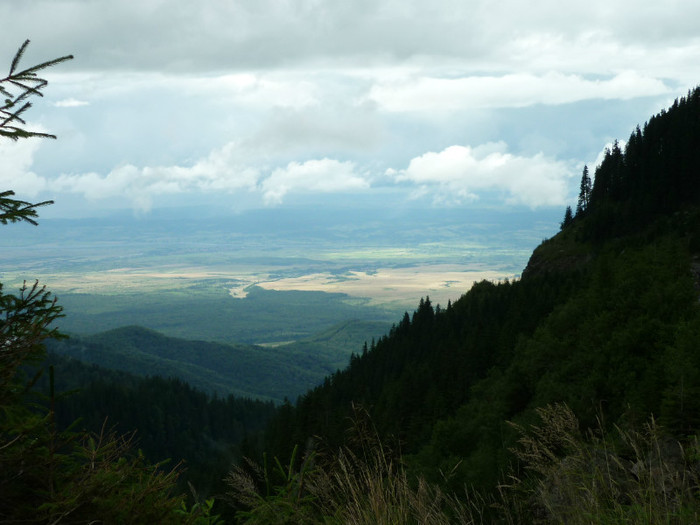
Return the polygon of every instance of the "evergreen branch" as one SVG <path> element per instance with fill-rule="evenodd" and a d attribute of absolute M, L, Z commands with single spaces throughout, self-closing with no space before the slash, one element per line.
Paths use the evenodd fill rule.
<path fill-rule="evenodd" d="M 25 221 L 35 225 L 39 224 L 33 219 L 38 216 L 36 208 L 48 205 L 53 204 L 53 201 L 45 201 L 37 203 L 31 203 L 16 199 L 10 198 L 15 195 L 13 191 L 9 190 L 0 193 L 0 224 L 5 224 Z"/>
<path fill-rule="evenodd" d="M 20 47 L 12 61 L 8 75 L 0 80 L 0 94 L 5 98 L 4 105 L 0 106 L 0 137 L 7 138 L 15 141 L 21 138 L 37 137 L 44 138 L 56 138 L 53 134 L 24 130 L 19 124 L 26 126 L 26 122 L 20 116 L 31 107 L 31 103 L 26 100 L 33 95 L 43 97 L 42 89 L 47 85 L 48 81 L 37 76 L 37 72 L 44 69 L 72 59 L 74 55 L 68 55 L 40 63 L 31 67 L 18 71 L 19 64 L 31 40 L 26 40 Z"/>
<path fill-rule="evenodd" d="M 19 63 L 25 51 L 29 44 L 30 40 L 28 38 L 20 47 L 15 56 L 11 64 L 10 71 L 10 76 L 12 75 Z"/>
<path fill-rule="evenodd" d="M 72 55 L 65 55 L 65 56 L 50 60 L 34 66 L 23 71 L 17 74 L 17 76 L 21 76 L 30 74 L 34 76 L 34 72 L 43 69 L 56 65 L 69 60 L 71 60 L 75 57 Z"/>
<path fill-rule="evenodd" d="M 12 77 L 6 81 L 24 90 L 22 94 L 19 95 L 18 100 L 25 98 L 31 94 L 37 95 L 43 97 L 43 93 L 39 91 L 49 83 L 45 80 L 41 79 L 27 79 L 21 78 L 21 80 L 36 82 L 38 86 L 30 86 L 22 83 L 17 80 L 17 77 Z"/>
<path fill-rule="evenodd" d="M 17 110 L 13 112 L 7 111 L 1 111 L 8 115 L 0 124 L 0 128 L 5 127 L 13 121 L 18 121 L 25 125 L 26 123 L 19 115 L 31 107 L 31 103 L 27 103 Z"/>
<path fill-rule="evenodd" d="M 6 129 L 10 129 L 13 130 L 9 132 L 2 129 L 0 129 L 0 136 L 7 138 L 14 141 L 20 138 L 28 138 L 33 137 L 54 139 L 58 138 L 54 135 L 46 133 L 38 132 L 27 131 L 17 127 L 11 126 L 6 126 Z"/>

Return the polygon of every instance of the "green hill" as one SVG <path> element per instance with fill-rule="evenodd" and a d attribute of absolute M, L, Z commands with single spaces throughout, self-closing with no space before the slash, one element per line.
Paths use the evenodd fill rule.
<path fill-rule="evenodd" d="M 136 326 L 128 326 L 89 336 L 74 336 L 65 341 L 51 341 L 48 346 L 52 351 L 89 363 L 142 376 L 154 376 L 179 378 L 203 392 L 254 398 L 282 402 L 285 398 L 292 399 L 321 383 L 326 376 L 347 365 L 351 352 L 361 348 L 363 342 L 382 333 L 386 328 L 386 323 L 363 321 L 348 321 L 312 337 L 290 344 L 271 347 L 239 344 L 226 344 L 203 341 L 193 341 L 165 336 L 155 331 Z"/>

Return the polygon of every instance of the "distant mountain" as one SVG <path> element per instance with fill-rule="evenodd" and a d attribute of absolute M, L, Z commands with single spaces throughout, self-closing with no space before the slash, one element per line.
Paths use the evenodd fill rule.
<path fill-rule="evenodd" d="M 291 400 L 322 382 L 326 376 L 347 365 L 351 352 L 360 350 L 364 342 L 386 331 L 387 323 L 364 321 L 347 321 L 314 337 L 307 338 L 301 341 L 277 346 L 262 346 L 194 341 L 165 336 L 155 331 L 137 326 L 128 326 L 89 336 L 74 336 L 67 340 L 49 342 L 49 350 L 85 362 L 142 376 L 154 376 L 178 378 L 204 392 L 282 402 L 286 398 Z"/>
<path fill-rule="evenodd" d="M 578 209 L 566 212 L 561 233 L 541 244 L 534 252 L 521 279 L 504 283 L 480 282 L 453 304 L 439 310 L 424 298 L 412 316 L 407 315 L 347 368 L 304 395 L 296 407 L 284 407 L 268 428 L 267 451 L 287 459 L 294 445 L 307 443 L 311 436 L 320 436 L 330 448 L 344 443 L 352 404 L 367 408 L 380 435 L 397 437 L 411 469 L 431 480 L 448 484 L 462 494 L 464 486 L 493 487 L 504 477 L 519 435 L 507 420 L 524 425 L 538 421 L 537 408 L 564 401 L 579 418 L 582 428 L 643 425 L 652 413 L 670 435 L 681 440 L 700 431 L 700 311 L 698 304 L 700 244 L 700 89 L 696 89 L 634 131 L 624 147 L 616 143 L 595 172 L 592 185 L 583 177 Z"/>

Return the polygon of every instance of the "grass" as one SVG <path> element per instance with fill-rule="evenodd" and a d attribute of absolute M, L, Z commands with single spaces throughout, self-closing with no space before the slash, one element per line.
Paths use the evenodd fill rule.
<path fill-rule="evenodd" d="M 265 461 L 262 467 L 249 460 L 245 465 L 234 467 L 225 480 L 229 488 L 226 497 L 229 504 L 239 509 L 237 516 L 243 524 L 273 524 L 338 525 L 345 524 L 368 525 L 386 525 L 407 524 L 424 525 L 469 524 L 482 523 L 480 513 L 485 501 L 471 496 L 465 500 L 445 494 L 437 487 L 420 478 L 413 483 L 409 478 L 396 449 L 381 441 L 366 412 L 355 406 L 353 423 L 347 445 L 335 451 L 309 451 L 299 467 L 295 467 L 296 449 L 288 466 L 284 467 L 276 460 L 271 470 Z M 275 474 L 278 484 L 270 486 Z"/>
<path fill-rule="evenodd" d="M 518 464 L 494 494 L 485 496 L 466 489 L 463 494 L 449 494 L 422 478 L 409 479 L 397 450 L 382 442 L 365 412 L 357 407 L 347 444 L 338 450 L 322 452 L 309 451 L 298 467 L 294 457 L 286 468 L 277 461 L 273 469 L 250 462 L 231 471 L 226 480 L 228 486 L 227 501 L 237 509 L 240 523 L 251 524 L 377 525 L 428 525 L 501 523 L 506 524 L 656 524 L 679 525 L 700 522 L 700 477 L 698 440 L 693 438 L 686 447 L 666 436 L 652 417 L 641 430 L 616 428 L 613 436 L 601 430 L 581 432 L 576 417 L 566 405 L 556 403 L 537 410 L 541 423 L 526 428 L 514 425 L 521 435 L 518 446 L 512 450 Z"/>
<path fill-rule="evenodd" d="M 697 437 L 685 445 L 665 435 L 652 417 L 641 430 L 614 427 L 614 435 L 608 435 L 601 425 L 597 431 L 580 432 L 576 418 L 567 405 L 555 404 L 539 409 L 538 414 L 544 424 L 526 429 L 517 427 L 521 435 L 518 446 L 513 452 L 524 468 L 525 476 L 521 479 L 515 476 L 507 491 L 518 495 L 519 505 L 510 507 L 540 523 L 595 524 L 631 523 L 672 524 L 698 523 L 700 516 L 698 449 Z M 524 501 L 528 508 L 523 513 Z"/>

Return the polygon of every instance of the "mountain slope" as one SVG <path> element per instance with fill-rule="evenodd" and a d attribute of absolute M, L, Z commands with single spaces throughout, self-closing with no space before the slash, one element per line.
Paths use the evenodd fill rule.
<path fill-rule="evenodd" d="M 136 326 L 128 326 L 89 336 L 74 336 L 66 341 L 50 341 L 49 348 L 54 352 L 108 368 L 143 375 L 180 378 L 203 392 L 271 400 L 280 402 L 286 398 L 293 399 L 323 381 L 324 377 L 347 364 L 351 350 L 359 348 L 363 341 L 382 332 L 386 325 L 380 322 L 348 321 L 312 337 L 292 344 L 270 347 L 239 344 L 225 344 L 202 341 L 193 341 L 165 336 L 155 331 Z"/>
<path fill-rule="evenodd" d="M 468 485 L 492 488 L 503 473 L 518 435 L 505 420 L 526 424 L 536 420 L 536 408 L 562 401 L 572 407 L 585 427 L 594 426 L 601 417 L 606 425 L 643 422 L 653 413 L 673 436 L 682 437 L 698 431 L 700 420 L 700 355 L 695 349 L 700 338 L 700 316 L 697 287 L 690 267 L 700 248 L 700 90 L 695 90 L 633 133 L 624 151 L 616 144 L 596 171 L 593 188 L 574 217 L 565 223 L 562 232 L 536 249 L 521 280 L 497 284 L 482 281 L 447 309 L 436 310 L 424 299 L 412 317 L 407 316 L 371 349 L 302 398 L 296 408 L 280 414 L 268 430 L 268 448 L 283 457 L 294 446 L 317 434 L 333 445 L 342 444 L 352 403 L 367 407 L 381 436 L 398 436 L 413 468 L 435 481 L 450 471 L 455 489 Z"/>
<path fill-rule="evenodd" d="M 155 377 L 138 377 L 127 372 L 111 370 L 83 363 L 75 359 L 51 353 L 38 367 L 45 371 L 33 387 L 33 392 L 49 394 L 51 386 L 47 371 L 49 366 L 53 368 L 54 390 L 58 394 L 54 399 L 54 420 L 59 430 L 73 426 L 99 435 L 106 428 L 121 434 L 136 432 L 135 439 L 138 447 L 150 461 L 156 463 L 171 459 L 173 466 L 184 460 L 187 466 L 180 483 L 186 491 L 186 482 L 193 482 L 199 492 L 212 493 L 228 470 L 228 464 L 242 456 L 241 444 L 255 439 L 274 412 L 273 403 L 233 397 L 211 397 L 180 380 Z M 61 395 L 67 391 L 72 391 L 70 395 Z"/>

